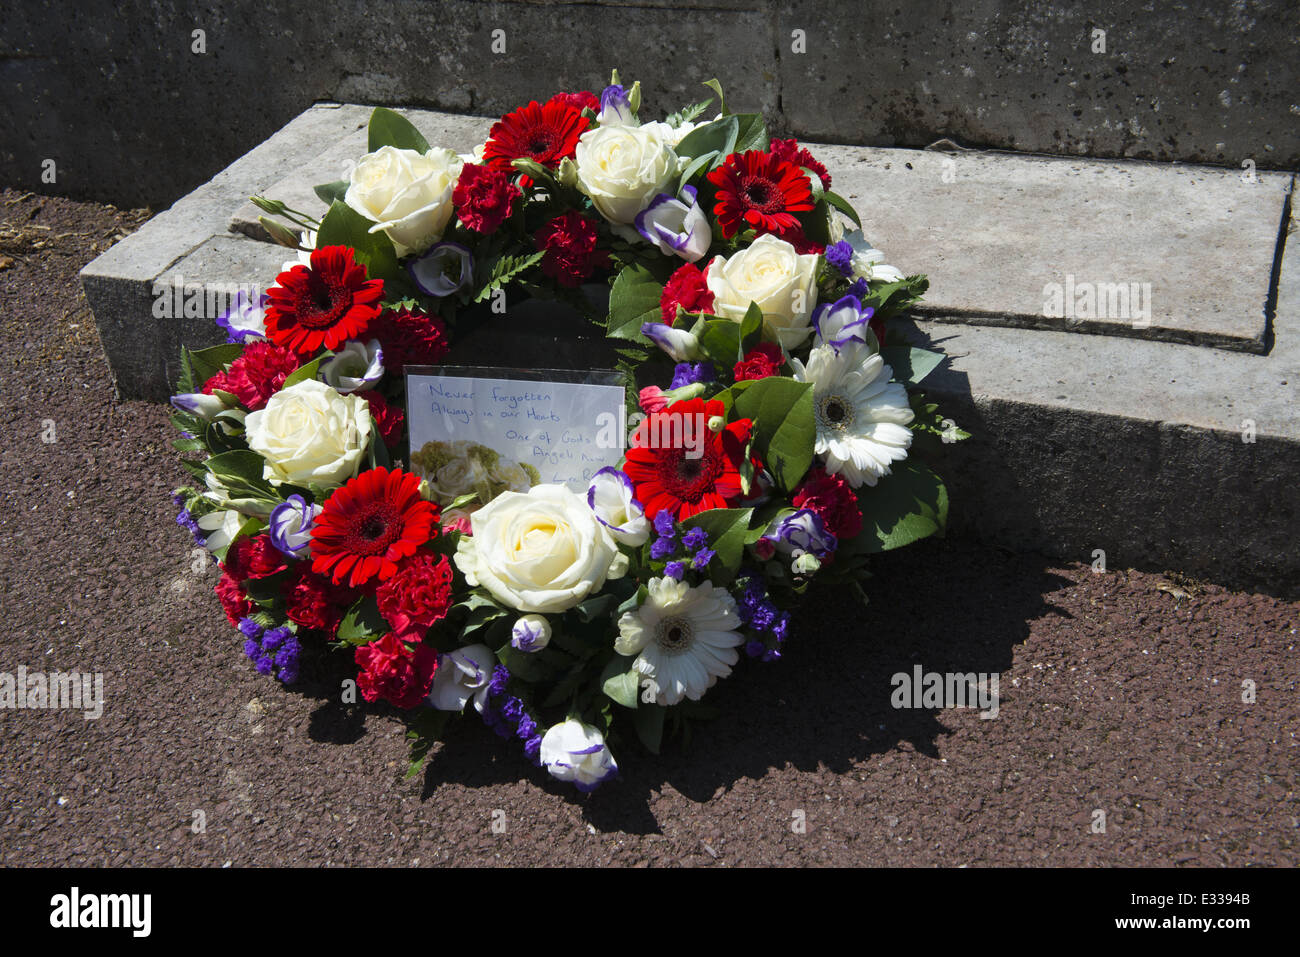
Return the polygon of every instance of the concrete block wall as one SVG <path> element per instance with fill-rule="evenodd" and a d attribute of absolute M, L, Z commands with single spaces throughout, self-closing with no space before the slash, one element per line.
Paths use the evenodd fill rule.
<path fill-rule="evenodd" d="M 165 207 L 223 169 L 318 100 L 419 106 L 463 113 L 496 114 L 560 88 L 601 88 L 612 66 L 643 82 L 647 102 L 665 107 L 704 95 L 698 81 L 717 75 L 737 108 L 762 110 L 774 128 L 811 140 L 879 146 L 922 147 L 942 137 L 983 148 L 1292 169 L 1300 164 L 1297 15 L 1294 0 L 1157 0 L 1141 5 L 1121 0 L 975 0 L 963 4 L 885 0 L 715 0 L 704 2 L 528 0 L 365 0 L 325 5 L 305 0 L 224 0 L 197 7 L 168 0 L 123 0 L 111 5 L 72 0 L 8 0 L 0 24 L 0 179 L 11 185 L 124 204 Z"/>

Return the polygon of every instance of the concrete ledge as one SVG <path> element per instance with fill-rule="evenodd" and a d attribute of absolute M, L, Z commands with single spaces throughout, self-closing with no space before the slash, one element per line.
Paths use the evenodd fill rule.
<path fill-rule="evenodd" d="M 836 189 L 855 200 L 869 235 L 895 266 L 931 274 L 933 286 L 926 308 L 906 330 L 920 342 L 940 346 L 951 358 L 924 386 L 974 438 L 952 447 L 942 467 L 952 486 L 954 529 L 992 543 L 1090 561 L 1102 549 L 1109 567 L 1175 568 L 1221 582 L 1295 594 L 1300 588 L 1300 496 L 1295 479 L 1300 465 L 1300 255 L 1285 242 L 1296 226 L 1290 210 L 1292 174 L 1261 174 L 1251 182 L 1221 170 L 979 154 L 822 146 L 814 149 L 836 176 Z M 324 209 L 309 187 L 339 177 L 364 147 L 366 108 L 319 106 L 86 268 L 83 277 L 122 396 L 166 398 L 180 344 L 205 345 L 220 337 L 209 319 L 153 319 L 154 285 L 200 283 L 203 289 L 270 282 L 288 251 L 253 238 L 262 234 L 247 195 L 263 192 L 315 213 Z M 1054 324 L 1042 311 L 1043 284 L 1071 274 L 1080 282 L 1150 282 L 1154 298 L 1148 327 L 1117 317 Z M 458 345 L 458 361 L 530 364 L 544 352 L 557 364 L 604 364 L 604 344 L 535 322 L 509 340 L 488 329 Z M 430 140 L 465 153 L 481 141 L 492 120 L 406 110 Z"/>

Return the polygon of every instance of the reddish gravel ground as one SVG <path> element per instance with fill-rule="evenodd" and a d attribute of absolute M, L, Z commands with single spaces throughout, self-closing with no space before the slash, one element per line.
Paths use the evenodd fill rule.
<path fill-rule="evenodd" d="M 196 571 L 168 494 L 183 479 L 172 455 L 165 407 L 117 401 L 76 272 L 142 216 L 98 205 L 6 192 L 0 199 L 0 354 L 4 439 L 0 460 L 0 572 L 7 637 L 0 645 L 0 669 L 103 671 L 106 703 L 102 719 L 87 722 L 76 712 L 0 710 L 0 863 L 58 865 L 491 864 L 1296 865 L 1299 812 L 1296 801 L 1300 605 L 1156 574 L 1111 571 L 953 542 L 926 545 L 882 560 L 866 611 L 825 593 L 776 665 L 747 665 L 710 695 L 726 714 L 661 758 L 625 752 L 623 781 L 585 798 L 551 782 L 471 719 L 462 723 L 423 777 L 404 783 L 404 726 L 392 712 L 332 703 L 336 680 L 322 663 L 293 691 L 254 675 L 211 592 L 216 570 Z M 890 676 L 920 663 L 926 670 L 1000 673 L 1001 714 L 984 721 L 972 710 L 892 710 Z M 1255 703 L 1242 702 L 1245 680 L 1256 685 Z M 1104 833 L 1092 831 L 1098 809 L 1107 815 Z M 207 830 L 191 829 L 200 810 Z"/>

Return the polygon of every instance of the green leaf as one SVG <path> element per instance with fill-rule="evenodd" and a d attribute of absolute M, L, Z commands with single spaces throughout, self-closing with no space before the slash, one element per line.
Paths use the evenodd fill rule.
<path fill-rule="evenodd" d="M 638 705 L 640 673 L 633 668 L 634 657 L 617 655 L 607 664 L 600 677 L 600 681 L 603 692 L 615 702 L 629 709 L 636 709 Z"/>
<path fill-rule="evenodd" d="M 362 645 L 381 638 L 392 629 L 379 611 L 374 595 L 367 595 L 353 604 L 341 622 L 338 631 L 338 640 L 353 645 Z"/>
<path fill-rule="evenodd" d="M 709 537 L 709 546 L 717 553 L 707 568 L 715 584 L 726 584 L 733 579 L 741 564 L 753 509 L 712 509 L 700 512 L 682 522 L 686 528 L 702 528 Z"/>
<path fill-rule="evenodd" d="M 315 186 L 313 189 L 318 198 L 327 206 L 331 206 L 336 201 L 342 201 L 350 184 L 349 180 L 345 179 Z"/>
<path fill-rule="evenodd" d="M 682 187 L 689 184 L 697 175 L 706 170 L 711 169 L 723 158 L 717 151 L 709 151 L 693 159 L 683 170 L 679 178 L 677 194 L 680 194 Z"/>
<path fill-rule="evenodd" d="M 830 190 L 825 190 L 824 197 L 831 206 L 838 210 L 857 226 L 861 228 L 860 220 L 856 211 L 853 207 L 845 198 Z"/>
<path fill-rule="evenodd" d="M 643 708 L 638 707 L 634 712 L 634 724 L 638 737 L 644 746 L 653 754 L 659 754 L 662 740 L 665 714 L 667 709 L 661 706 L 652 706 Z"/>
<path fill-rule="evenodd" d="M 875 487 L 864 486 L 857 491 L 864 518 L 862 533 L 851 542 L 842 543 L 851 552 L 875 553 L 901 547 L 934 534 L 942 535 L 945 528 L 948 508 L 948 495 L 942 480 L 930 469 L 916 460 L 910 458 L 894 465 L 890 475 L 882 477 Z"/>
<path fill-rule="evenodd" d="M 735 151 L 740 131 L 740 123 L 738 118 L 733 116 L 723 116 L 722 118 L 698 127 L 684 137 L 675 149 L 678 156 L 696 158 L 710 152 L 715 152 L 724 157 Z"/>
<path fill-rule="evenodd" d="M 285 389 L 304 381 L 317 379 L 322 356 L 315 359 L 301 366 L 287 377 L 281 389 Z"/>
<path fill-rule="evenodd" d="M 185 391 L 193 392 L 214 375 L 222 370 L 242 354 L 244 345 L 237 343 L 219 345 L 196 351 L 183 350 L 183 359 L 187 362 L 192 374 L 193 387 Z"/>
<path fill-rule="evenodd" d="M 812 462 L 815 432 L 811 383 L 798 382 L 790 378 L 773 376 L 758 381 L 735 397 L 733 410 L 736 416 L 751 419 L 754 423 L 754 448 L 783 491 L 792 491 L 806 472 Z"/>
<path fill-rule="evenodd" d="M 703 85 L 711 89 L 718 96 L 719 111 L 723 116 L 727 115 L 723 90 L 721 83 L 717 78 L 713 78 L 703 82 Z M 702 112 L 704 107 L 708 104 L 703 104 L 698 112 Z"/>
<path fill-rule="evenodd" d="M 733 152 L 743 152 L 755 150 L 762 151 L 767 151 L 770 146 L 771 138 L 761 114 L 734 114 L 739 123 L 738 135 Z"/>
<path fill-rule="evenodd" d="M 397 148 L 414 150 L 422 154 L 431 149 L 423 135 L 404 117 L 390 109 L 379 107 L 372 112 L 368 128 L 368 152 L 374 152 L 383 146 L 393 146 Z"/>
<path fill-rule="evenodd" d="M 404 280 L 397 262 L 396 252 L 391 241 L 383 231 L 370 232 L 373 223 L 339 200 L 335 200 L 323 219 L 317 236 L 316 249 L 331 245 L 348 246 L 354 250 L 356 260 L 366 265 L 369 278 L 380 278 L 386 280 Z"/>
<path fill-rule="evenodd" d="M 741 324 L 725 318 L 706 319 L 699 337 L 702 350 L 712 360 L 728 370 L 743 358 L 745 352 L 752 347 L 762 329 L 763 315 L 761 309 L 752 302 Z"/>
<path fill-rule="evenodd" d="M 231 499 L 250 499 L 275 505 L 280 503 L 280 497 L 271 484 L 263 478 L 265 460 L 258 453 L 244 449 L 237 449 L 216 454 L 206 462 L 207 468 L 228 491 Z"/>
<path fill-rule="evenodd" d="M 891 367 L 894 380 L 913 387 L 920 382 L 945 359 L 944 353 L 910 347 L 895 347 L 882 348 L 880 353 L 883 360 Z"/>
<path fill-rule="evenodd" d="M 627 339 L 649 345 L 650 341 L 641 334 L 641 326 L 646 323 L 662 321 L 660 302 L 664 287 L 646 267 L 639 265 L 629 265 L 620 271 L 611 289 L 607 333 L 609 337 Z"/>
<path fill-rule="evenodd" d="M 539 262 L 545 255 L 544 250 L 531 253 L 513 256 L 502 256 L 496 259 L 485 284 L 476 295 L 473 301 L 480 302 L 490 297 L 495 289 L 503 286 Z"/>

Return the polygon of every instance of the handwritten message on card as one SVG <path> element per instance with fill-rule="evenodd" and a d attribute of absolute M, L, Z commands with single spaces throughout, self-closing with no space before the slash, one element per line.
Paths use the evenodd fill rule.
<path fill-rule="evenodd" d="M 477 482 L 516 488 L 523 480 L 520 470 L 528 475 L 530 483 L 565 483 L 576 491 L 584 491 L 593 475 L 602 468 L 619 464 L 623 451 L 624 388 L 612 385 L 409 373 L 407 384 L 412 467 L 449 493 Z"/>

